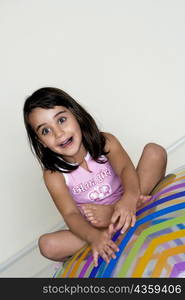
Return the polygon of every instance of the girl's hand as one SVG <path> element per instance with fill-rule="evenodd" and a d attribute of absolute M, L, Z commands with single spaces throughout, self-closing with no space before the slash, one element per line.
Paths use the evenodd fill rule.
<path fill-rule="evenodd" d="M 135 216 L 136 210 L 136 201 L 132 201 L 132 199 L 123 198 L 118 202 L 116 203 L 113 214 L 111 218 L 111 224 L 109 225 L 109 229 L 114 223 L 114 230 L 115 232 L 121 229 L 121 233 L 123 234 L 131 225 L 132 228 L 135 224 L 136 220 L 136 214 Z"/>
<path fill-rule="evenodd" d="M 95 240 L 91 243 L 93 258 L 94 264 L 96 268 L 98 265 L 98 257 L 101 256 L 108 264 L 111 258 L 116 258 L 115 252 L 118 252 L 119 250 L 119 249 L 115 243 L 111 240 L 112 235 L 114 232 L 113 226 L 110 226 L 109 229 L 101 231 L 99 231 L 99 233 Z"/>

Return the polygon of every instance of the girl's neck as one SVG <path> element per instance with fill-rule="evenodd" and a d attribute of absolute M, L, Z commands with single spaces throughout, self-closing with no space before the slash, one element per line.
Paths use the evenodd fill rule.
<path fill-rule="evenodd" d="M 84 162 L 85 158 L 86 154 L 87 156 L 87 150 L 83 147 L 85 146 L 81 146 L 81 147 L 77 154 L 73 157 L 64 157 L 64 161 L 65 160 L 70 163 L 74 163 L 75 165 L 75 163 L 80 165 Z"/>

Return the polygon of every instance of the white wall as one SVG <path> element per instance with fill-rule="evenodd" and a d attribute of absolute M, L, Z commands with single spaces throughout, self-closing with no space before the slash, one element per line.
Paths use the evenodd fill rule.
<path fill-rule="evenodd" d="M 34 0 L 30 1 L 20 0 L 1 0 L 0 5 L 0 63 L 1 103 L 0 117 L 1 127 L 1 176 L 0 229 L 1 244 L 0 251 L 0 262 L 3 262 L 15 253 L 57 224 L 62 220 L 44 186 L 39 165 L 31 153 L 27 142 L 22 115 L 22 109 L 25 98 L 36 89 L 45 86 L 53 86 L 61 88 L 68 92 L 90 111 L 97 121 L 101 129 L 114 133 L 121 141 L 136 164 L 144 144 L 151 141 L 159 143 L 167 147 L 185 134 L 184 118 L 185 104 L 185 20 L 185 2 L 181 0 L 93 0 Z M 168 170 L 175 168 L 184 163 L 184 151 L 171 159 L 169 155 Z"/>

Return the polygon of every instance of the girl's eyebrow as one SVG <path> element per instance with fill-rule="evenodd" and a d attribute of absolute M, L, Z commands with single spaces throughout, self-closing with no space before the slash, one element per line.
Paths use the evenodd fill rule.
<path fill-rule="evenodd" d="M 59 111 L 59 112 L 55 114 L 53 118 L 56 118 L 59 114 L 64 113 L 66 113 L 65 109 L 64 111 Z M 41 124 L 36 127 L 36 131 L 38 131 L 40 128 L 41 127 L 47 124 L 48 123 L 44 123 L 42 124 Z"/>

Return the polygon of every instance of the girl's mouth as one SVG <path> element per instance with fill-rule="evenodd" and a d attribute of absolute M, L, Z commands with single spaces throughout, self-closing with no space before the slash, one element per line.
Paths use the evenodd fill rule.
<path fill-rule="evenodd" d="M 61 144 L 59 145 L 63 148 L 64 148 L 70 145 L 71 145 L 72 141 L 73 141 L 73 137 L 70 138 L 66 140 Z"/>

